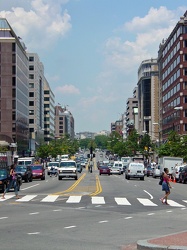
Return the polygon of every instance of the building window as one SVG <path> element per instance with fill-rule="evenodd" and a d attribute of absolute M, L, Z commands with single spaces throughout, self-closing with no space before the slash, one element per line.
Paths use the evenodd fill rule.
<path fill-rule="evenodd" d="M 34 106 L 34 101 L 29 101 L 29 106 Z"/>
<path fill-rule="evenodd" d="M 184 124 L 184 131 L 187 131 L 187 124 Z"/>
<path fill-rule="evenodd" d="M 187 61 L 187 54 L 184 54 L 184 61 Z"/>
<path fill-rule="evenodd" d="M 16 73 L 16 67 L 14 66 L 12 66 L 12 74 L 15 75 Z"/>
<path fill-rule="evenodd" d="M 14 54 L 12 54 L 12 63 L 16 63 L 16 55 Z"/>
<path fill-rule="evenodd" d="M 29 97 L 34 97 L 34 92 L 29 92 Z"/>
<path fill-rule="evenodd" d="M 12 43 L 12 52 L 15 52 L 16 50 L 16 44 L 14 43 Z"/>
<path fill-rule="evenodd" d="M 29 119 L 29 124 L 34 124 L 34 119 Z"/>
<path fill-rule="evenodd" d="M 16 96 L 16 89 L 14 87 L 12 90 L 12 97 L 15 98 Z"/>
<path fill-rule="evenodd" d="M 34 83 L 29 83 L 29 88 L 34 88 Z"/>
<path fill-rule="evenodd" d="M 34 65 L 29 65 L 29 70 L 34 70 Z"/>
<path fill-rule="evenodd" d="M 16 109 L 16 101 L 14 100 L 12 100 L 12 109 Z"/>
<path fill-rule="evenodd" d="M 187 89 L 187 82 L 184 82 L 183 88 L 186 89 Z"/>
<path fill-rule="evenodd" d="M 184 47 L 187 48 L 187 40 L 184 40 Z"/>
<path fill-rule="evenodd" d="M 34 74 L 29 74 L 29 79 L 34 79 Z"/>
<path fill-rule="evenodd" d="M 29 61 L 32 62 L 34 61 L 34 57 L 29 57 Z"/>
<path fill-rule="evenodd" d="M 34 115 L 34 110 L 29 110 L 29 115 Z"/>
<path fill-rule="evenodd" d="M 16 86 L 16 78 L 14 77 L 12 77 L 12 86 Z"/>

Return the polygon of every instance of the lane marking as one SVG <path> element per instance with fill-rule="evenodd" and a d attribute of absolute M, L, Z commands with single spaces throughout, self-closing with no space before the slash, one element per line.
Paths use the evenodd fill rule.
<path fill-rule="evenodd" d="M 100 225 L 102 223 L 107 223 L 109 221 L 106 220 L 104 221 L 99 221 Z"/>
<path fill-rule="evenodd" d="M 55 209 L 57 210 L 52 210 L 55 212 L 62 211 L 62 209 Z"/>
<path fill-rule="evenodd" d="M 172 200 L 169 200 L 168 198 L 168 204 L 173 207 L 185 207 L 185 206 L 176 202 Z"/>
<path fill-rule="evenodd" d="M 14 195 L 6 194 L 5 199 L 2 199 L 1 197 L 0 202 L 1 202 L 5 201 L 14 197 L 16 196 Z"/>
<path fill-rule="evenodd" d="M 41 202 L 52 202 L 56 201 L 59 196 L 60 195 L 49 195 L 47 196 L 40 201 Z"/>
<path fill-rule="evenodd" d="M 150 193 L 145 190 L 143 191 L 148 194 L 150 197 L 150 199 L 153 199 L 153 197 Z"/>
<path fill-rule="evenodd" d="M 67 203 L 79 203 L 81 201 L 81 197 L 83 196 L 70 196 L 66 202 Z"/>
<path fill-rule="evenodd" d="M 9 217 L 0 217 L 0 220 L 7 219 Z"/>
<path fill-rule="evenodd" d="M 156 213 L 149 213 L 148 216 L 154 215 Z"/>
<path fill-rule="evenodd" d="M 38 195 L 25 195 L 25 196 L 21 198 L 16 200 L 18 202 L 26 202 L 30 201 L 36 197 Z"/>
<path fill-rule="evenodd" d="M 132 219 L 134 217 L 125 217 L 124 219 L 129 220 L 127 219 Z"/>
<path fill-rule="evenodd" d="M 69 229 L 77 227 L 75 226 L 70 226 L 66 227 L 63 228 L 68 229 Z"/>
<path fill-rule="evenodd" d="M 34 213 L 29 213 L 29 215 L 35 215 L 40 213 L 38 212 L 32 212 Z"/>
<path fill-rule="evenodd" d="M 102 189 L 100 181 L 98 175 L 94 176 L 96 177 L 96 191 L 95 192 L 90 194 L 90 196 L 95 196 L 101 193 L 102 191 Z"/>
<path fill-rule="evenodd" d="M 25 188 L 21 188 L 21 191 L 23 191 L 37 186 L 41 184 L 36 184 Z"/>
<path fill-rule="evenodd" d="M 41 233 L 39 232 L 35 232 L 31 233 L 28 233 L 28 235 L 37 235 Z"/>
<path fill-rule="evenodd" d="M 92 204 L 105 204 L 105 202 L 104 197 L 100 197 L 96 196 L 98 197 L 91 197 L 92 201 Z"/>

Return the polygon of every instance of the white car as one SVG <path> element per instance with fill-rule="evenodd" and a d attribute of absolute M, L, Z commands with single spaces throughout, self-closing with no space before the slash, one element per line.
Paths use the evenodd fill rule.
<path fill-rule="evenodd" d="M 110 169 L 110 174 L 116 174 L 121 175 L 121 169 L 118 167 L 114 167 L 113 165 Z"/>
<path fill-rule="evenodd" d="M 174 180 L 179 181 L 179 175 L 182 170 L 183 170 L 184 166 L 187 166 L 185 165 L 179 165 L 175 166 L 175 167 L 173 171 L 172 176 L 176 179 Z"/>
<path fill-rule="evenodd" d="M 153 171 L 152 176 L 154 178 L 160 177 L 160 167 L 161 166 L 157 165 L 153 167 Z"/>

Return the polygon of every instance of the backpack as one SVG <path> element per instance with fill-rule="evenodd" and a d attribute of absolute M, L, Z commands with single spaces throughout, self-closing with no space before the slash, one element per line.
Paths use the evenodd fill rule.
<path fill-rule="evenodd" d="M 163 173 L 160 177 L 159 185 L 162 185 L 163 181 Z"/>

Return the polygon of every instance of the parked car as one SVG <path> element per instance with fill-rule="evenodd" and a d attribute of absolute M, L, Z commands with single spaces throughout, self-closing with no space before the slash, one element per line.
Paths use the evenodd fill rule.
<path fill-rule="evenodd" d="M 113 165 L 110 169 L 110 174 L 116 174 L 121 175 L 121 169 L 118 167 L 114 167 Z"/>
<path fill-rule="evenodd" d="M 185 166 L 187 165 L 179 165 L 175 166 L 175 167 L 172 174 L 173 178 L 175 178 L 176 182 L 180 181 L 179 180 L 179 176 L 184 167 Z"/>
<path fill-rule="evenodd" d="M 185 184 L 187 181 L 187 165 L 185 165 L 179 175 L 179 182 Z"/>
<path fill-rule="evenodd" d="M 42 164 L 32 164 L 34 165 L 30 165 L 32 171 L 33 179 L 38 179 L 45 180 L 45 170 Z"/>
<path fill-rule="evenodd" d="M 105 174 L 110 175 L 110 168 L 108 166 L 104 165 L 105 166 L 100 166 L 99 169 L 99 174 L 102 175 L 100 174 Z"/>
<path fill-rule="evenodd" d="M 9 170 L 5 168 L 1 168 L 0 171 L 0 189 L 2 193 L 4 192 L 7 187 L 9 183 Z M 21 176 L 17 174 L 17 180 L 18 192 L 20 189 L 21 184 L 22 186 L 22 178 Z"/>
<path fill-rule="evenodd" d="M 20 175 L 25 182 L 32 182 L 33 176 L 31 168 L 28 164 L 28 166 L 24 165 L 17 165 L 15 168 L 15 172 Z"/>

